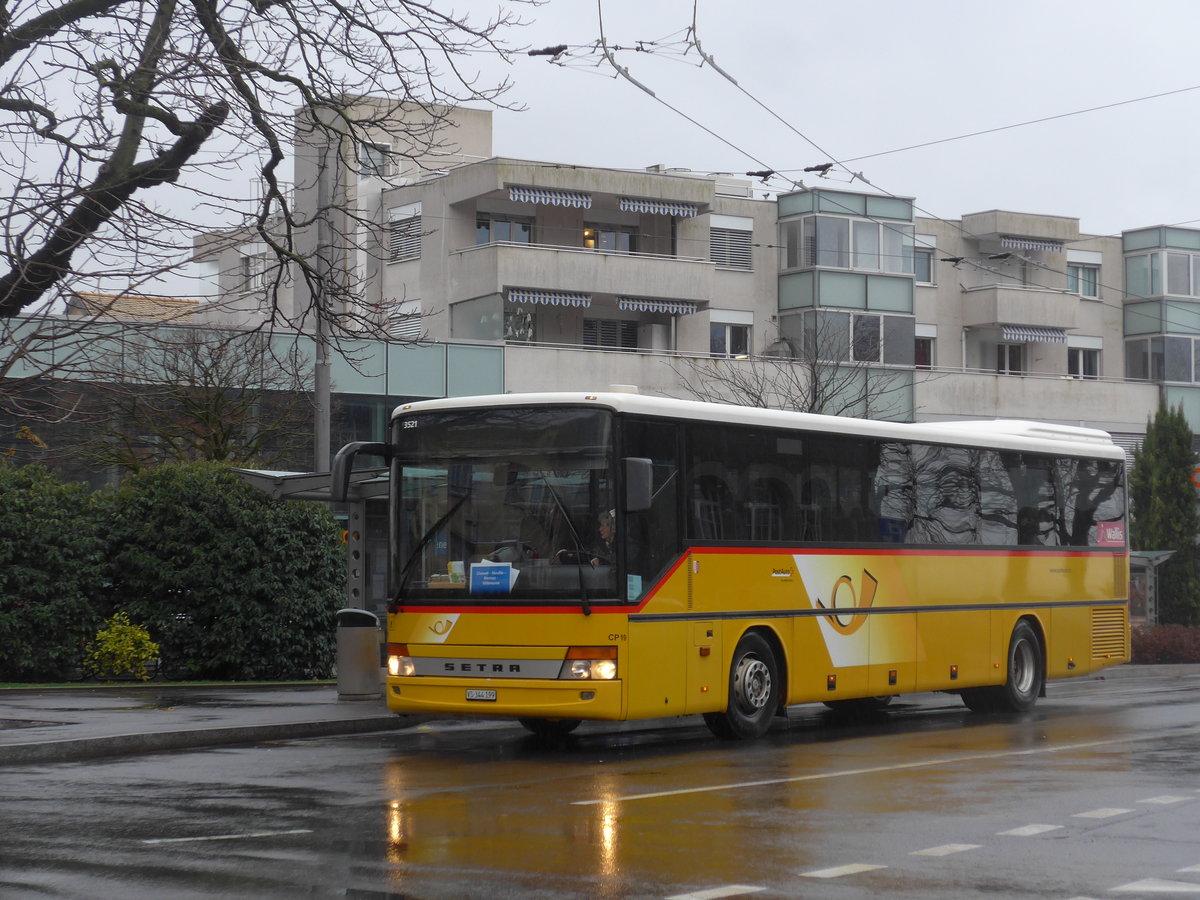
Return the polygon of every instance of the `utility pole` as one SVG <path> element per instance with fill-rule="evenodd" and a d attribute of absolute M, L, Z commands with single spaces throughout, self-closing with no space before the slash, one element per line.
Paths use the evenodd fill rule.
<path fill-rule="evenodd" d="M 314 471 L 327 471 L 330 466 L 331 452 L 330 441 L 331 389 L 328 326 L 325 309 L 327 293 L 326 284 L 333 274 L 332 245 L 329 220 L 331 190 L 329 180 L 333 174 L 329 165 L 330 147 L 327 139 L 322 150 L 321 161 L 318 169 L 317 198 L 317 242 L 316 251 L 319 279 L 313 299 L 315 315 L 314 405 Z"/>

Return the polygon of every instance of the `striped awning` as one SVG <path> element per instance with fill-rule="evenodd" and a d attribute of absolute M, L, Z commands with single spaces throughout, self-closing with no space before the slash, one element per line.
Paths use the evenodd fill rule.
<path fill-rule="evenodd" d="M 591 305 L 591 296 L 587 294 L 524 288 L 508 288 L 508 300 L 513 303 L 586 308 Z"/>
<path fill-rule="evenodd" d="M 509 186 L 509 192 L 510 200 L 528 203 L 589 209 L 592 202 L 591 195 L 585 192 L 571 191 L 537 187 Z"/>
<path fill-rule="evenodd" d="M 1003 340 L 1015 342 L 1038 343 L 1066 343 L 1065 329 L 1050 327 L 1020 326 L 1002 325 Z"/>
<path fill-rule="evenodd" d="M 621 197 L 618 202 L 620 211 L 668 215 L 682 217 L 695 217 L 698 213 L 698 207 L 694 204 L 673 201 L 637 198 Z"/>
<path fill-rule="evenodd" d="M 618 296 L 617 301 L 618 308 L 625 311 L 641 312 L 664 313 L 672 315 L 689 315 L 695 313 L 697 305 L 693 302 L 662 299 L 623 297 Z"/>
<path fill-rule="evenodd" d="M 1063 252 L 1063 241 L 1043 240 L 1005 236 L 1001 236 L 1001 246 L 1006 249 L 1012 249 L 1034 251 Z"/>

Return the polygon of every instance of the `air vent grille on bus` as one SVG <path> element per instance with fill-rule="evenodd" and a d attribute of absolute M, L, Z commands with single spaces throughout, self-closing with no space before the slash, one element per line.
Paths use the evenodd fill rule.
<path fill-rule="evenodd" d="M 1092 609 L 1092 659 L 1106 659 L 1128 656 L 1126 613 L 1123 608 Z"/>

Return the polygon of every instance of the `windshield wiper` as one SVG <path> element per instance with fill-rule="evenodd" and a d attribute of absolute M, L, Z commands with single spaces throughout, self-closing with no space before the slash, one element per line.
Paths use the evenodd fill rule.
<path fill-rule="evenodd" d="M 398 604 L 400 596 L 416 563 L 419 559 L 422 551 L 440 530 L 447 523 L 470 496 L 469 492 L 458 499 L 437 522 L 429 528 L 418 542 L 402 569 L 398 577 L 397 586 L 389 604 L 388 611 L 393 613 Z"/>
<path fill-rule="evenodd" d="M 537 473 L 544 483 L 569 530 L 574 543 L 579 580 L 580 600 L 584 616 L 590 616 L 591 612 L 590 601 L 587 593 L 582 562 L 586 555 L 582 540 L 559 495 L 545 473 L 539 470 Z"/>

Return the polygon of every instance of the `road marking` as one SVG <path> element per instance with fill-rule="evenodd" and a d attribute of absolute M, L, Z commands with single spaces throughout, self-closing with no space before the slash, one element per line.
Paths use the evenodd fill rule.
<path fill-rule="evenodd" d="M 1200 894 L 1200 884 L 1180 882 L 1154 878 L 1150 878 L 1112 888 L 1111 892 L 1150 893 Z"/>
<path fill-rule="evenodd" d="M 676 895 L 666 898 L 666 900 L 718 900 L 722 898 L 744 895 L 764 891 L 764 887 L 740 885 L 729 885 L 727 886 L 689 893 Z"/>
<path fill-rule="evenodd" d="M 1200 864 L 1198 864 L 1176 870 L 1181 873 L 1193 873 L 1200 872 Z"/>
<path fill-rule="evenodd" d="M 1060 825 L 1036 824 L 1028 825 L 997 833 L 999 836 L 1017 836 L 1022 837 L 1033 836 L 1064 828 Z"/>
<path fill-rule="evenodd" d="M 291 835 L 312 833 L 312 829 L 291 829 L 293 830 L 271 831 L 231 834 L 175 838 L 145 839 L 140 842 L 147 845 L 156 845 L 191 842 L 233 840 Z"/>
<path fill-rule="evenodd" d="M 801 873 L 801 877 L 829 879 L 886 868 L 886 866 L 869 864 L 849 864 L 841 866 Z"/>
<path fill-rule="evenodd" d="M 1190 797 L 1175 795 L 1161 795 L 1163 796 L 1152 797 L 1137 801 L 1139 803 L 1167 805 L 1186 801 L 1191 799 Z"/>
<path fill-rule="evenodd" d="M 979 848 L 983 845 L 969 844 L 948 844 L 917 851 L 913 851 L 910 855 L 927 856 L 935 857 L 940 856 L 945 856 Z"/>
<path fill-rule="evenodd" d="M 1138 742 L 1160 740 L 1169 736 L 1179 736 L 1179 731 L 1154 733 L 1142 733 L 1119 738 L 1010 751 L 1000 751 L 861 768 L 790 777 L 719 784 L 627 795 L 610 795 L 596 799 L 572 801 L 569 805 L 586 806 L 643 800 L 757 787 L 799 783 L 951 765 L 1026 756 L 1036 756 Z M 1200 731 L 1199 727 L 1186 730 L 1190 732 Z"/>
<path fill-rule="evenodd" d="M 1129 813 L 1134 812 L 1132 809 L 1114 808 L 1100 808 L 1094 810 L 1073 814 L 1072 818 L 1084 818 L 1099 819 L 1110 818 Z"/>

